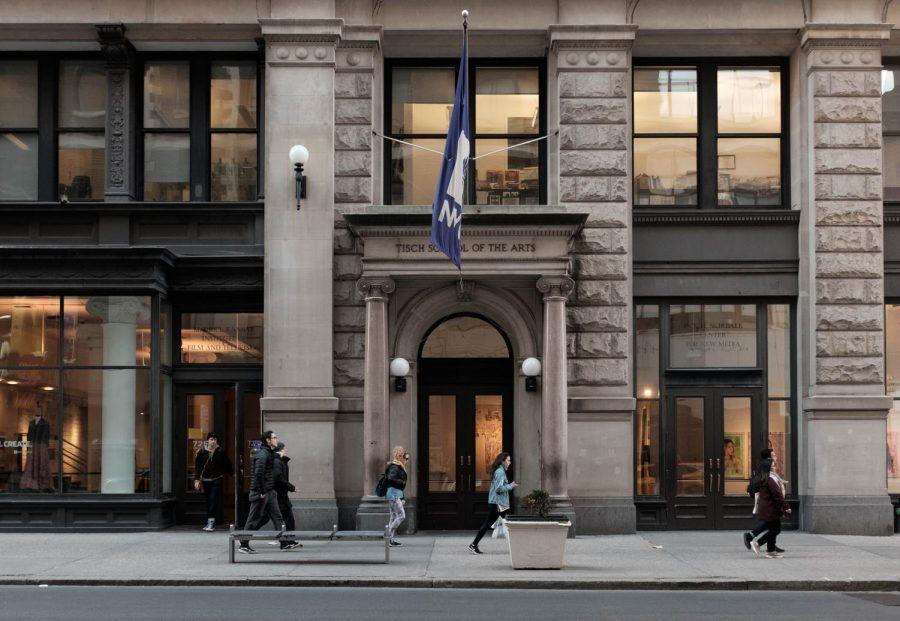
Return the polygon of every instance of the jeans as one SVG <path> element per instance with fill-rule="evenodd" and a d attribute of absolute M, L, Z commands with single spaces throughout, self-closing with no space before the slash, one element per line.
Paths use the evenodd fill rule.
<path fill-rule="evenodd" d="M 389 539 L 393 539 L 400 524 L 404 521 L 406 516 L 402 498 L 397 498 L 397 499 L 389 501 L 390 513 L 390 520 L 386 527 Z"/>
<path fill-rule="evenodd" d="M 292 510 L 292 505 L 288 497 L 287 492 L 277 494 L 277 501 L 279 510 L 284 520 L 285 528 L 288 531 L 292 531 L 296 530 L 295 521 Z M 285 541 L 281 541 L 281 547 L 283 548 L 289 543 Z"/>
<path fill-rule="evenodd" d="M 781 519 L 764 522 L 760 522 L 752 532 L 755 538 L 758 534 L 765 533 L 758 542 L 761 546 L 764 542 L 767 547 L 767 552 L 775 552 L 776 540 L 781 531 Z"/>
<path fill-rule="evenodd" d="M 498 518 L 499 517 L 505 517 L 509 512 L 509 508 L 501 513 L 498 509 L 498 505 L 491 504 L 489 513 L 485 521 L 482 525 L 473 542 L 473 545 L 477 547 L 480 541 Z"/>
<path fill-rule="evenodd" d="M 284 530 L 284 522 L 278 507 L 277 497 L 275 491 L 269 491 L 264 498 L 260 496 L 256 500 L 252 500 L 244 530 L 258 530 L 271 519 L 274 525 L 276 530 Z M 239 544 L 244 547 L 249 546 L 249 541 L 243 539 Z"/>
<path fill-rule="evenodd" d="M 222 512 L 223 508 L 223 479 L 219 478 L 211 481 L 202 481 L 203 490 L 205 495 L 207 515 L 207 519 L 213 519 L 219 522 L 224 521 Z"/>

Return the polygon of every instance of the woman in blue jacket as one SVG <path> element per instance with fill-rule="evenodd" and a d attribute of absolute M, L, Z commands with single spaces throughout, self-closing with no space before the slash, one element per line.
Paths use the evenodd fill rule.
<path fill-rule="evenodd" d="M 506 515 L 510 509 L 509 491 L 519 486 L 516 482 L 508 482 L 506 472 L 511 464 L 511 455 L 507 452 L 501 452 L 493 461 L 488 471 L 492 478 L 488 499 L 490 506 L 490 511 L 474 540 L 468 547 L 469 551 L 473 554 L 482 554 L 478 544 L 497 519 Z"/>

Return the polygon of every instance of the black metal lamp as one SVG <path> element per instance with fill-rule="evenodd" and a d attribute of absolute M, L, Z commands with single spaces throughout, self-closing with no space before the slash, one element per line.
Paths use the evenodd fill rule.
<path fill-rule="evenodd" d="M 305 175 L 303 175 L 303 167 L 308 162 L 309 156 L 309 150 L 304 146 L 299 144 L 292 147 L 289 152 L 289 157 L 294 167 L 295 173 L 295 190 L 297 210 L 301 210 L 301 198 L 306 198 L 306 194 L 307 184 Z"/>
<path fill-rule="evenodd" d="M 390 375 L 394 378 L 394 390 L 397 392 L 406 392 L 407 387 L 406 376 L 409 374 L 410 368 L 409 362 L 403 358 L 396 358 L 391 361 L 389 368 Z"/>
<path fill-rule="evenodd" d="M 541 363 L 537 358 L 529 357 L 524 360 L 521 367 L 522 373 L 526 376 L 525 385 L 526 392 L 537 392 L 537 377 L 541 372 Z"/>

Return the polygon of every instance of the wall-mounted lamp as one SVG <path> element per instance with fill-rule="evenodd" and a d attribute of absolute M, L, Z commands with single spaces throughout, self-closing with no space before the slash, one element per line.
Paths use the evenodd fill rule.
<path fill-rule="evenodd" d="M 295 173 L 295 190 L 297 210 L 301 210 L 301 198 L 306 198 L 306 193 L 307 187 L 306 178 L 303 174 L 303 167 L 308 162 L 309 156 L 309 151 L 304 145 L 294 145 L 289 152 L 289 158 L 294 167 Z"/>
<path fill-rule="evenodd" d="M 394 388 L 396 392 L 406 392 L 406 376 L 409 374 L 410 368 L 409 362 L 403 358 L 395 358 L 390 363 L 389 370 L 390 376 L 394 377 Z"/>
<path fill-rule="evenodd" d="M 526 376 L 525 385 L 526 392 L 537 392 L 537 377 L 541 372 L 541 364 L 539 359 L 533 357 L 529 357 L 524 360 L 521 367 L 522 373 Z"/>

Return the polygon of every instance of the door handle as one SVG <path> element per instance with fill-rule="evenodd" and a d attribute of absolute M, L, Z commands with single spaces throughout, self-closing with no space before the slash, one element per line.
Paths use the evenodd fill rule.
<path fill-rule="evenodd" d="M 467 457 L 467 465 L 470 466 L 472 465 L 472 457 L 473 456 L 469 455 Z"/>
<path fill-rule="evenodd" d="M 713 489 L 713 478 L 714 476 L 711 472 L 708 476 L 708 486 L 707 493 L 712 493 Z"/>
<path fill-rule="evenodd" d="M 716 469 L 719 473 L 721 470 L 721 463 L 719 458 L 716 458 Z"/>
<path fill-rule="evenodd" d="M 464 466 L 464 456 L 462 455 L 459 456 L 460 464 L 459 462 L 460 467 Z"/>

